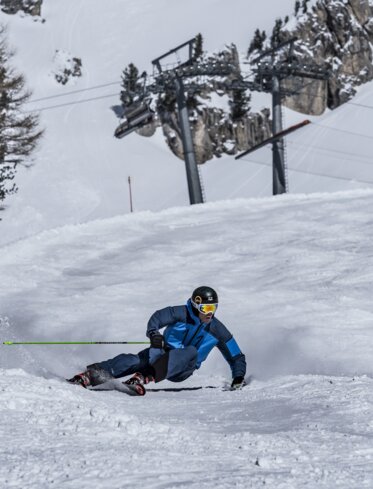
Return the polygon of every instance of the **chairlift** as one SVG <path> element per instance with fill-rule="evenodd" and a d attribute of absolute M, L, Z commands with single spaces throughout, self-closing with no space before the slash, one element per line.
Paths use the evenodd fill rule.
<path fill-rule="evenodd" d="M 144 101 L 140 101 L 132 104 L 125 108 L 124 116 L 126 120 L 117 127 L 113 135 L 117 138 L 122 138 L 127 135 L 139 128 L 149 123 L 153 120 L 154 116 L 154 111 L 149 107 L 148 103 Z"/>

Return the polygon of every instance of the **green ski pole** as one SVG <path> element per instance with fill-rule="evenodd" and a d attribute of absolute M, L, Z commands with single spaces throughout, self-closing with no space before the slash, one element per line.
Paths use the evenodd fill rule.
<path fill-rule="evenodd" d="M 109 341 L 74 341 L 70 342 L 60 341 L 54 342 L 44 341 L 46 342 L 40 341 L 23 342 L 9 341 L 5 341 L 2 345 L 101 345 L 106 344 L 104 345 L 111 344 L 151 344 L 147 341 L 113 341 L 115 342 Z"/>

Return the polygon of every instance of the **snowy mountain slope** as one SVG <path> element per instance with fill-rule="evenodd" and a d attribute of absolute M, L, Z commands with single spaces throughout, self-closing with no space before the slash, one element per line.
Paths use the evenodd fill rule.
<path fill-rule="evenodd" d="M 372 486 L 372 308 L 370 291 L 372 276 L 372 191 L 245 200 L 171 209 L 157 213 L 146 212 L 51 230 L 2 248 L 0 259 L 1 340 L 143 340 L 147 319 L 156 308 L 185 301 L 195 285 L 206 282 L 217 288 L 221 298 L 218 315 L 234 333 L 247 356 L 249 373 L 256 375 L 253 383 L 240 393 L 215 390 L 151 393 L 143 398 L 130 398 L 119 393 L 89 392 L 61 381 L 89 363 L 123 352 L 123 347 L 97 346 L 0 346 L 0 384 L 1 478 L 3 487 L 39 488 L 43 487 L 100 488 L 147 487 L 211 487 L 328 488 L 359 489 Z M 218 350 L 185 385 L 220 385 L 231 377 L 229 369 Z"/>
<path fill-rule="evenodd" d="M 34 21 L 29 17 L 0 15 L 0 21 L 8 23 L 10 44 L 17 49 L 15 60 L 17 68 L 25 73 L 35 101 L 28 110 L 41 109 L 42 124 L 47 131 L 32 169 L 19 171 L 17 179 L 20 189 L 19 194 L 7 200 L 8 210 L 2 216 L 0 243 L 4 243 L 46 229 L 65 224 L 82 222 L 129 212 L 128 176 L 132 176 L 135 211 L 149 209 L 154 211 L 188 203 L 184 163 L 173 156 L 166 146 L 161 133 L 150 139 L 133 134 L 121 141 L 113 139 L 113 132 L 118 122 L 111 108 L 118 100 L 120 75 L 125 66 L 132 61 L 141 69 L 151 70 L 151 60 L 201 31 L 205 39 L 205 48 L 210 51 L 222 49 L 226 43 L 236 42 L 240 52 L 245 53 L 256 27 L 270 32 L 275 19 L 293 13 L 294 0 L 251 2 L 237 0 L 233 6 L 222 0 L 175 2 L 168 0 L 111 0 L 110 6 L 98 0 L 66 0 L 59 2 L 44 2 L 42 13 L 47 22 Z M 351 189 L 371 186 L 370 150 L 371 146 L 371 110 L 364 107 L 350 106 L 319 118 L 324 125 L 333 125 L 333 130 L 318 126 L 311 126 L 291 136 L 288 148 L 288 164 L 291 169 L 289 186 L 292 192 L 308 192 Z M 269 196 L 271 192 L 271 150 L 266 148 L 242 161 L 227 157 L 208 163 L 201 168 L 207 201 L 241 197 Z M 83 76 L 72 84 L 58 86 L 53 77 L 55 50 L 59 50 L 82 59 Z M 253 109 L 271 106 L 270 98 L 253 93 Z M 372 85 L 368 85 L 358 100 L 365 105 L 373 105 Z M 285 111 L 284 126 L 305 119 L 303 115 Z M 355 132 L 359 136 L 337 131 L 339 129 Z M 167 29 L 163 24 L 167 13 Z"/>

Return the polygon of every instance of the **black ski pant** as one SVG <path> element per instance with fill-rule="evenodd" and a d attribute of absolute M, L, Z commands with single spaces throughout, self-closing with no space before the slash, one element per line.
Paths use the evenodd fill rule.
<path fill-rule="evenodd" d="M 196 368 L 197 362 L 197 349 L 193 346 L 188 346 L 182 349 L 173 349 L 166 351 L 162 349 L 150 348 L 141 351 L 137 354 L 121 354 L 111 359 L 98 363 L 93 365 L 103 369 L 116 378 L 122 377 L 139 372 L 147 375 L 150 371 L 155 373 L 155 381 L 158 382 L 165 379 L 175 382 L 181 382 L 191 376 Z"/>

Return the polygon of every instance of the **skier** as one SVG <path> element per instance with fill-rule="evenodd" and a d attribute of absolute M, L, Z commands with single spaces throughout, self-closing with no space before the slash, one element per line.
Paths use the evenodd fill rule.
<path fill-rule="evenodd" d="M 245 357 L 229 330 L 215 316 L 218 305 L 218 296 L 213 288 L 206 286 L 200 286 L 194 290 L 186 305 L 169 307 L 156 311 L 149 319 L 146 336 L 150 338 L 150 348 L 141 351 L 137 354 L 121 354 L 111 359 L 87 366 L 87 370 L 73 377 L 69 382 L 79 384 L 85 387 L 98 385 L 108 380 L 134 374 L 125 384 L 142 386 L 152 381 L 159 382 L 165 379 L 174 382 L 180 382 L 190 377 L 207 357 L 214 346 L 218 347 L 231 368 L 232 376 L 231 389 L 239 389 L 245 385 L 244 377 L 246 372 L 246 366 Z M 159 331 L 166 328 L 163 334 Z"/>

